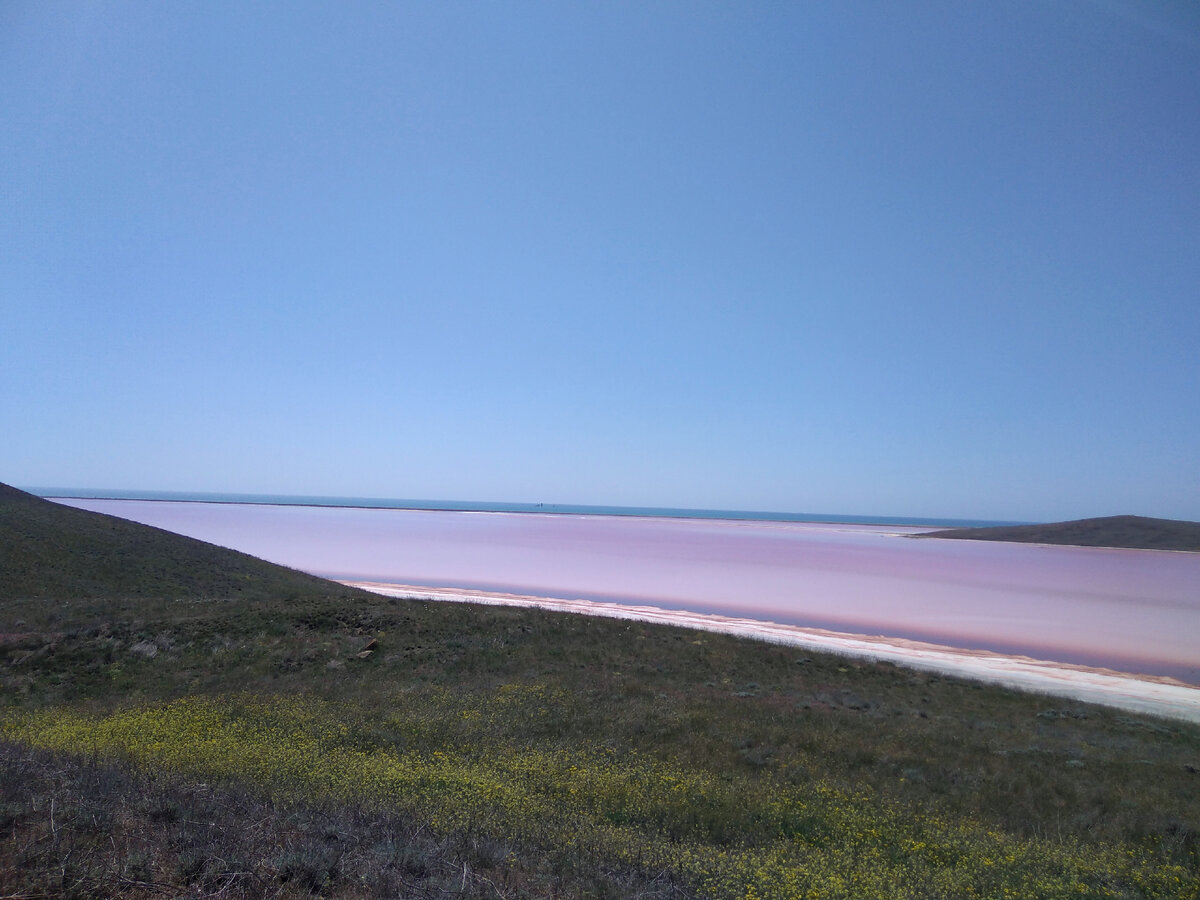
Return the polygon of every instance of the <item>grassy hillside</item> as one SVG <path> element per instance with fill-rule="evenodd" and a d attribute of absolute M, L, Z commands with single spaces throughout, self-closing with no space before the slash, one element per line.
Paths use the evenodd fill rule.
<path fill-rule="evenodd" d="M 341 586 L 220 547 L 122 519 L 55 504 L 0 483 L 0 597 L 57 599 L 126 598 L 260 599 L 293 594 L 300 596 L 337 594 L 349 596 L 351 592 Z"/>
<path fill-rule="evenodd" d="M 111 541 L 103 553 L 141 560 L 145 581 L 122 574 L 107 596 L 94 553 L 74 552 L 113 520 L 5 492 L 3 570 L 18 551 L 37 555 L 88 593 L 37 596 L 29 570 L 0 594 L 0 894 L 68 896 L 213 895 L 562 897 L 1193 897 L 1200 896 L 1200 728 L 872 664 L 677 628 L 530 610 L 407 601 L 348 591 L 177 537 L 167 560 L 147 551 L 163 534 L 130 524 L 131 543 Z M 166 589 L 180 560 L 197 594 Z M 231 570 L 254 575 L 238 595 L 227 588 Z M 33 537 L 38 528 L 51 531 L 54 550 Z"/>
<path fill-rule="evenodd" d="M 1125 515 L 1044 524 L 953 529 L 926 533 L 913 537 L 1005 541 L 1117 548 L 1200 551 L 1200 523 Z"/>

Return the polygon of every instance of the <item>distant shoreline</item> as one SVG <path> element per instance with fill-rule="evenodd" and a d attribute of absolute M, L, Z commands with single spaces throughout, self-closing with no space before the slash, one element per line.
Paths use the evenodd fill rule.
<path fill-rule="evenodd" d="M 1120 515 L 1042 524 L 959 528 L 920 534 L 913 537 L 1022 543 L 1050 546 L 1065 546 L 1200 553 L 1200 523 L 1196 522 L 1129 515 Z"/>
<path fill-rule="evenodd" d="M 892 663 L 903 667 L 996 684 L 1011 689 L 1200 723 L 1200 688 L 1169 677 L 1133 674 L 1097 667 L 1083 666 L 882 636 L 854 634 L 734 617 L 665 609 L 659 607 L 519 595 L 483 591 L 349 580 L 340 583 L 381 595 L 410 599 L 528 607 L 694 628 L 857 658 Z"/>
<path fill-rule="evenodd" d="M 315 508 L 380 509 L 438 512 L 477 512 L 577 516 L 617 516 L 629 518 L 664 518 L 694 520 L 746 521 L 893 526 L 932 528 L 974 528 L 1023 524 L 1008 521 L 940 518 L 773 512 L 769 511 L 610 506 L 559 504 L 517 503 L 498 501 L 450 501 L 371 498 L 236 494 L 208 494 L 196 492 L 120 491 L 34 487 L 21 489 L 47 500 L 124 500 L 150 502 L 174 502 Z"/>

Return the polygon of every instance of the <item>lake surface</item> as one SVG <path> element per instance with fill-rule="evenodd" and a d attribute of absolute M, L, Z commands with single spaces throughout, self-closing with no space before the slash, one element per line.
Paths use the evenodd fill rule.
<path fill-rule="evenodd" d="M 645 517 L 751 520 L 834 523 L 933 526 L 946 528 L 1030 524 L 1016 521 L 833 514 L 657 507 L 633 507 L 543 503 L 313 496 L 165 491 L 150 491 L 36 487 L 22 488 L 41 497 L 53 499 L 101 499 L 179 501 L 244 504 L 453 511 L 512 512 Z"/>
<path fill-rule="evenodd" d="M 64 499 L 57 502 L 150 524 L 329 578 L 470 589 L 525 595 L 628 603 L 763 620 L 861 634 L 877 634 L 1179 679 L 1200 685 L 1200 554 L 908 538 L 930 527 L 785 521 L 312 506 L 101 499 Z"/>

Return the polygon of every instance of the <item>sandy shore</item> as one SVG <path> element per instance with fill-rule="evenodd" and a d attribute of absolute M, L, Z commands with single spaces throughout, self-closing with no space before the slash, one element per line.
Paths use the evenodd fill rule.
<path fill-rule="evenodd" d="M 1017 689 L 1175 719 L 1200 723 L 1200 689 L 1166 677 L 1134 675 L 1108 670 L 951 647 L 882 636 L 857 635 L 754 620 L 642 606 L 374 582 L 346 581 L 347 585 L 393 597 L 531 607 L 689 627 L 867 659 L 889 662 L 906 667 L 985 681 Z"/>

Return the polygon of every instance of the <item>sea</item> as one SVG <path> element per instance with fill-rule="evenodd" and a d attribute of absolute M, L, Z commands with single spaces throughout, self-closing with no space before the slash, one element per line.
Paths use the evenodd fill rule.
<path fill-rule="evenodd" d="M 642 606 L 908 640 L 1200 683 L 1200 553 L 912 538 L 945 527 L 1014 524 L 1006 522 L 763 512 L 222 494 L 90 491 L 44 488 L 32 491 L 61 503 L 142 522 L 336 580 Z"/>
<path fill-rule="evenodd" d="M 109 499 L 356 508 L 585 515 L 805 522 L 827 522 L 849 524 L 915 525 L 945 528 L 1029 524 L 1021 521 L 779 512 L 679 508 L 669 507 L 640 507 L 482 501 L 431 500 L 260 494 L 189 492 L 32 487 L 22 489 L 44 498 Z"/>

